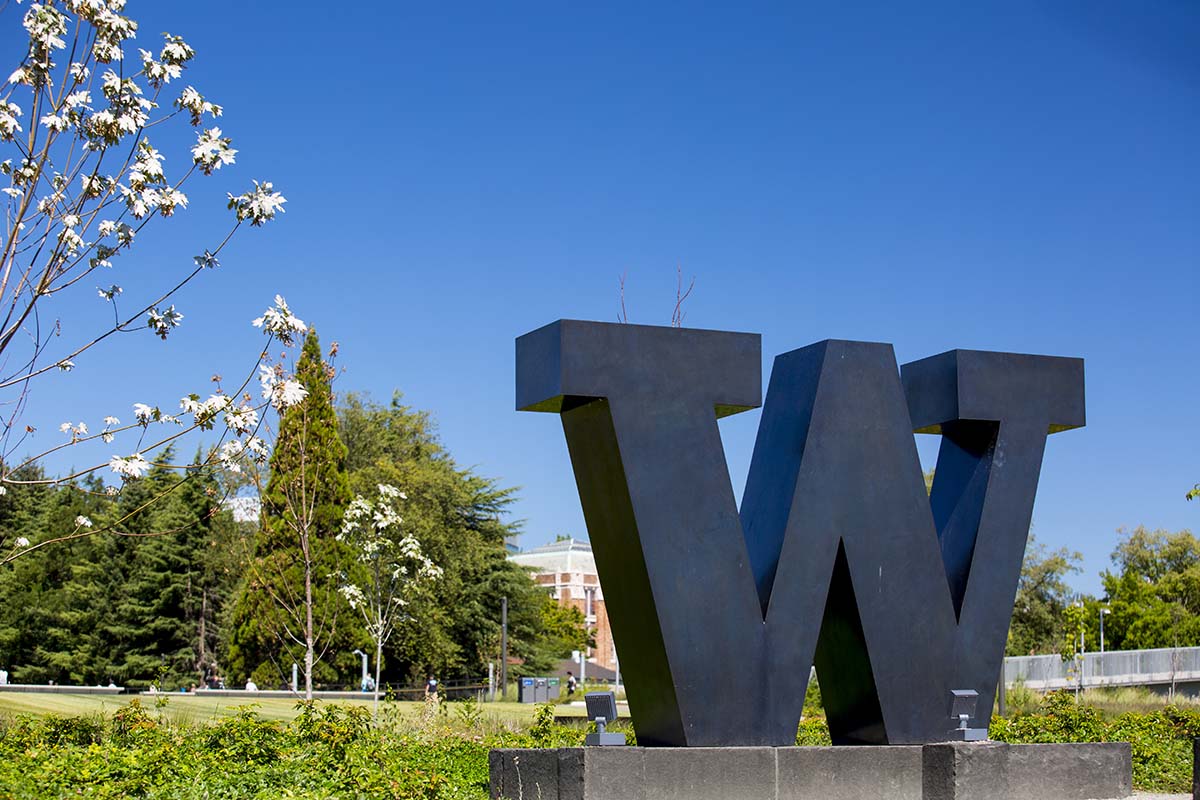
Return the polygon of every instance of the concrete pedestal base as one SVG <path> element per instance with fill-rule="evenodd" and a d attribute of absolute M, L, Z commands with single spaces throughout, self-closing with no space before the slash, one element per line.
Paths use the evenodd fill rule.
<path fill-rule="evenodd" d="M 1131 752 L 1129 743 L 1048 744 L 1010 745 L 989 742 L 926 745 L 923 749 L 923 800 L 972 800 L 976 798 L 1003 798 L 1007 800 L 1097 800 L 1101 798 L 1124 798 L 1132 795 Z"/>
<path fill-rule="evenodd" d="M 490 756 L 491 800 L 979 800 L 994 798 L 1009 800 L 1104 800 L 1128 797 L 1131 793 L 1131 758 L 1129 744 L 1006 745 L 993 743 L 961 743 L 920 746 L 879 747 L 585 748 L 493 750 Z"/>

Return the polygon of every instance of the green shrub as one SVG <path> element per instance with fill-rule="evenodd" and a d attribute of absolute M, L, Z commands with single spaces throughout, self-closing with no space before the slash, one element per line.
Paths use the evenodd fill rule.
<path fill-rule="evenodd" d="M 795 745 L 800 746 L 826 746 L 831 745 L 831 741 L 827 723 L 824 717 L 802 718 L 798 728 Z"/>
<path fill-rule="evenodd" d="M 804 703 L 802 713 L 803 718 L 823 716 L 824 712 L 819 684 L 814 676 L 807 685 Z"/>
<path fill-rule="evenodd" d="M 389 798 L 393 800 L 486 800 L 488 793 L 488 751 L 492 748 L 580 746 L 588 726 L 555 723 L 552 707 L 537 708 L 533 723 L 524 730 L 488 729 L 486 720 L 445 722 L 436 728 L 372 722 L 366 708 L 303 703 L 295 720 L 287 725 L 261 719 L 251 706 L 210 725 L 189 725 L 158 718 L 134 700 L 106 720 L 99 717 L 16 717 L 0 725 L 0 799 L 15 800 L 50 798 L 143 798 L 147 800 L 265 800 L 282 797 L 322 800 L 337 798 Z M 1200 709 L 1169 707 L 1150 713 L 1127 713 L 1108 719 L 1091 707 L 1077 705 L 1068 693 L 1047 696 L 1035 713 L 993 719 L 991 738 L 1007 742 L 1126 741 L 1132 743 L 1134 787 L 1143 790 L 1186 792 L 1191 782 L 1191 741 L 1200 734 Z M 796 745 L 830 745 L 826 720 L 816 717 L 802 720 L 796 734 Z M 621 719 L 609 729 L 625 731 L 628 743 L 635 742 L 629 722 Z"/>

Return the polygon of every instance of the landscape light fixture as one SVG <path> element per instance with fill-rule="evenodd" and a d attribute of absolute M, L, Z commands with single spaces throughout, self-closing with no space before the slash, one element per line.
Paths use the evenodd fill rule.
<path fill-rule="evenodd" d="M 972 728 L 968 726 L 969 721 L 975 714 L 978 698 L 978 692 L 970 689 L 961 690 L 951 690 L 951 700 L 950 717 L 958 721 L 958 727 L 950 732 L 952 741 L 985 741 L 987 737 L 987 728 Z"/>
<path fill-rule="evenodd" d="M 608 733 L 605 729 L 607 724 L 615 720 L 618 714 L 616 705 L 615 692 L 590 692 L 584 695 L 588 719 L 596 723 L 597 731 L 586 735 L 585 746 L 625 746 L 625 736 L 621 733 Z"/>

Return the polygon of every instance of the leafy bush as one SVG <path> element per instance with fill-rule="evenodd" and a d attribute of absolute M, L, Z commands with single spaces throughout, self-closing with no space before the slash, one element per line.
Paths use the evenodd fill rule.
<path fill-rule="evenodd" d="M 795 742 L 797 746 L 831 746 L 831 739 L 825 718 L 820 717 L 802 719 L 799 725 Z"/>
<path fill-rule="evenodd" d="M 211 725 L 189 725 L 158 717 L 135 701 L 108 717 L 16 717 L 0 725 L 0 798 L 143 798 L 150 800 L 221 800 L 289 797 L 310 800 L 341 798 L 389 798 L 393 800 L 484 800 L 488 793 L 488 751 L 493 748 L 580 746 L 588 725 L 555 723 L 552 705 L 536 709 L 534 722 L 524 730 L 510 730 L 472 712 L 473 721 L 437 715 L 433 722 L 384 717 L 374 723 L 364 708 L 302 703 L 297 718 L 288 725 L 261 719 L 251 705 Z M 1035 713 L 993 719 L 991 738 L 1014 743 L 1072 741 L 1129 741 L 1132 747 L 1134 787 L 1144 790 L 1187 791 L 1191 780 L 1191 741 L 1200 735 L 1200 709 L 1170 707 L 1146 714 L 1127 713 L 1107 719 L 1092 707 L 1077 705 L 1068 693 L 1047 696 Z M 825 719 L 816 716 L 800 722 L 796 745 L 829 745 L 830 739 Z M 628 743 L 635 742 L 630 724 L 623 719 L 609 729 L 625 731 Z"/>

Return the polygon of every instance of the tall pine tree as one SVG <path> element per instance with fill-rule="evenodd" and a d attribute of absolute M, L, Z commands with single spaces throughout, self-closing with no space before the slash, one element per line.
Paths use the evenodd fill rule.
<path fill-rule="evenodd" d="M 331 386 L 332 369 L 324 362 L 315 330 L 308 331 L 296 369 L 296 378 L 308 392 L 304 400 L 283 411 L 269 466 L 269 478 L 262 496 L 262 521 L 255 548 L 232 612 L 227 662 L 236 682 L 252 676 L 258 684 L 272 686 L 284 681 L 292 663 L 301 664 L 307 697 L 311 695 L 315 672 L 327 653 L 345 663 L 350 651 L 365 640 L 338 589 L 338 574 L 351 563 L 344 545 L 336 540 L 344 511 L 351 499 L 346 470 L 347 449 L 339 437 Z M 335 679 L 337 673 L 326 660 L 316 678 Z"/>

